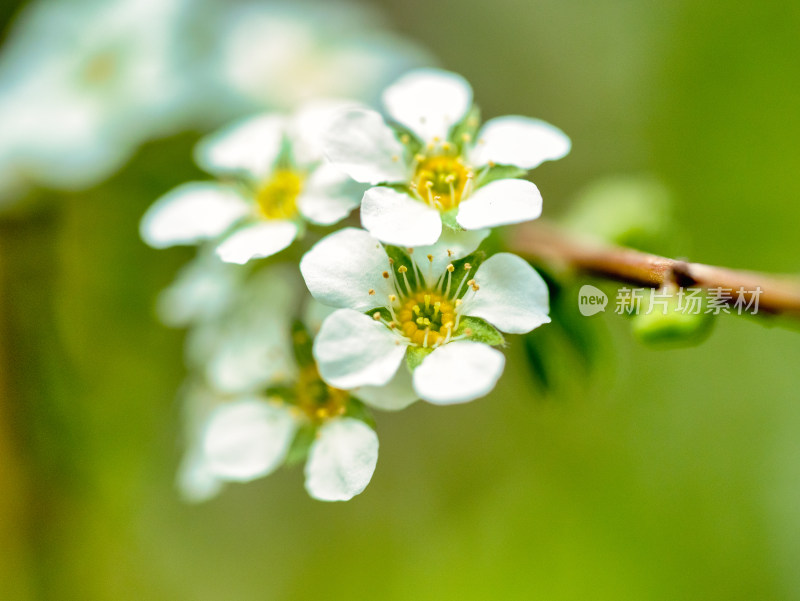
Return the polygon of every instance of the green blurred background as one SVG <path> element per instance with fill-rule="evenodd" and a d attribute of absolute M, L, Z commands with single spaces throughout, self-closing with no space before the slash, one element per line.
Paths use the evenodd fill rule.
<path fill-rule="evenodd" d="M 230 486 L 220 497 L 198 507 L 182 504 L 172 482 L 181 451 L 175 394 L 183 376 L 182 334 L 156 323 L 154 298 L 192 253 L 184 249 L 153 251 L 139 242 L 138 219 L 157 195 L 198 174 L 190 161 L 193 134 L 147 145 L 121 174 L 90 192 L 44 198 L 40 206 L 0 222 L 0 328 L 0 598 L 12 600 L 271 600 L 338 599 L 749 600 L 800 599 L 800 337 L 791 329 L 762 319 L 723 317 L 705 344 L 685 350 L 655 351 L 632 341 L 627 322 L 612 314 L 592 318 L 601 339 L 595 373 L 586 378 L 563 347 L 551 347 L 561 371 L 556 394 L 543 394 L 529 375 L 520 339 L 512 341 L 506 375 L 492 396 L 464 406 L 437 408 L 421 402 L 403 413 L 378 415 L 381 457 L 368 490 L 348 504 L 322 504 L 306 497 L 300 469 L 284 470 L 247 486 Z M 573 154 L 533 173 L 545 199 L 545 215 L 557 216 L 582 187 L 607 174 L 654 173 L 674 191 L 683 255 L 700 261 L 768 271 L 797 272 L 800 260 L 797 226 L 800 219 L 800 3 L 745 0 L 736 3 L 684 1 L 468 0 L 380 2 L 397 30 L 426 44 L 446 66 L 468 77 L 486 117 L 512 113 L 535 115 L 559 126 L 573 139 Z M 0 8 L 4 23 L 16 6 L 13 2 Z"/>

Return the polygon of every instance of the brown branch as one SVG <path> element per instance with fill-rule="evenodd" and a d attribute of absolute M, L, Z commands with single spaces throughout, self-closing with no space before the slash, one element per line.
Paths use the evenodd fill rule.
<path fill-rule="evenodd" d="M 511 250 L 528 259 L 547 263 L 559 268 L 570 268 L 630 284 L 657 288 L 666 285 L 673 284 L 711 289 L 720 288 L 733 291 L 735 301 L 737 290 L 744 288 L 743 297 L 749 302 L 753 291 L 760 289 L 758 296 L 758 310 L 776 314 L 786 314 L 800 319 L 800 278 L 724 268 L 672 259 L 635 250 L 601 243 L 581 237 L 544 221 L 540 220 L 517 227 L 511 239 Z"/>

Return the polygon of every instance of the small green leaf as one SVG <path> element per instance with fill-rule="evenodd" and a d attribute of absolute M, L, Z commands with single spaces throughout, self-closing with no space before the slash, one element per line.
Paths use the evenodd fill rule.
<path fill-rule="evenodd" d="M 406 362 L 409 369 L 412 373 L 433 350 L 432 348 L 427 348 L 416 346 L 411 346 L 407 348 L 406 357 Z"/>
<path fill-rule="evenodd" d="M 468 340 L 479 342 L 493 346 L 501 346 L 505 344 L 505 340 L 502 334 L 493 326 L 481 318 L 466 316 L 460 319 L 459 327 L 454 333 L 456 336 L 465 335 Z"/>

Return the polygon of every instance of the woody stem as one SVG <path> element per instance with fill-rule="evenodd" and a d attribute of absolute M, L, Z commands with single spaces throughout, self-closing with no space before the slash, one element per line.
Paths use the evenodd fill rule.
<path fill-rule="evenodd" d="M 720 288 L 733 290 L 744 289 L 744 298 L 749 302 L 755 291 L 760 289 L 757 300 L 760 311 L 800 318 L 800 278 L 790 276 L 732 269 L 668 258 L 631 249 L 589 240 L 543 220 L 518 226 L 511 237 L 510 246 L 512 251 L 532 261 L 545 263 L 557 269 L 572 269 L 614 280 L 636 285 L 656 288 L 671 284 L 712 289 Z"/>

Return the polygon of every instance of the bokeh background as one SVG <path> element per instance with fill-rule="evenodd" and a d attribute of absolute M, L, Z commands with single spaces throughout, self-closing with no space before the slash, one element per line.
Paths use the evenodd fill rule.
<path fill-rule="evenodd" d="M 138 239 L 138 219 L 158 195 L 198 174 L 189 152 L 198 134 L 190 132 L 145 145 L 120 173 L 86 193 L 43 193 L 37 206 L 0 219 L 0 596 L 12 600 L 288 600 L 323 599 L 764 600 L 800 599 L 800 337 L 789 324 L 766 319 L 722 317 L 705 344 L 687 349 L 653 350 L 633 340 L 626 320 L 610 313 L 593 318 L 599 360 L 589 374 L 563 344 L 549 347 L 558 368 L 555 389 L 544 392 L 530 374 L 520 340 L 511 343 L 507 373 L 492 396 L 466 405 L 440 408 L 420 403 L 399 414 L 378 414 L 381 456 L 368 490 L 347 504 L 324 504 L 307 498 L 300 469 L 287 469 L 248 485 L 232 486 L 208 504 L 186 505 L 175 492 L 174 475 L 181 453 L 176 391 L 184 375 L 181 331 L 161 327 L 154 314 L 155 297 L 191 255 L 187 249 L 150 250 Z M 568 158 L 536 169 L 534 180 L 543 192 L 547 216 L 559 216 L 583 187 L 606 175 L 653 173 L 673 191 L 680 255 L 708 263 L 791 273 L 800 270 L 797 228 L 800 221 L 800 79 L 800 4 L 777 0 L 722 2 L 623 0 L 440 0 L 375 1 L 396 31 L 424 44 L 447 66 L 470 79 L 486 117 L 512 113 L 535 115 L 559 126 L 574 140 Z M 20 4 L 7 0 L 0 7 L 3 28 Z"/>

